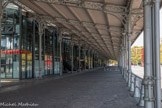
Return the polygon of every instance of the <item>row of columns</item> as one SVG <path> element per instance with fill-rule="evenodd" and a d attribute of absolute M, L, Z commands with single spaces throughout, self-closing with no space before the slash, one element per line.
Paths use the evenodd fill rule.
<path fill-rule="evenodd" d="M 93 69 L 93 63 L 90 61 L 93 61 L 93 54 L 96 54 L 92 51 L 94 50 L 90 50 L 86 48 L 83 49 L 84 53 L 84 62 L 85 66 L 84 64 L 84 69 L 85 71 L 87 67 L 86 66 L 86 59 L 88 59 L 87 61 L 88 63 L 88 69 Z M 74 63 L 74 43 L 73 36 L 71 36 L 72 40 L 71 38 L 71 73 L 73 73 Z M 59 38 L 60 42 L 60 75 L 62 75 L 62 69 L 63 67 L 62 64 L 63 66 L 62 61 L 62 47 L 61 49 L 62 45 L 61 47 L 62 43 L 62 35 L 60 30 L 59 36 L 60 40 Z M 79 72 L 81 72 L 81 66 L 80 68 L 81 64 L 80 66 L 81 62 L 81 47 L 82 47 L 80 43 L 78 46 L 79 59 L 78 61 L 79 63 L 78 62 L 79 68 L 79 70 L 78 68 Z M 87 54 L 86 56 L 86 52 L 88 52 L 88 56 Z M 100 56 L 99 58 L 101 59 Z M 87 58 L 85 57 L 87 56 Z"/>
<path fill-rule="evenodd" d="M 142 85 L 144 85 L 144 98 L 143 96 L 144 102 L 144 107 L 147 108 L 161 108 L 161 81 L 160 62 L 160 0 L 143 0 L 144 23 L 144 78 L 142 82 Z M 131 85 L 132 79 L 131 58 L 131 38 L 132 34 L 131 19 L 131 12 L 128 16 L 127 29 L 127 33 L 126 35 L 124 34 L 122 42 L 119 60 L 119 66 L 122 72 L 122 74 L 126 80 L 128 84 L 130 91 L 134 89 L 131 88 L 135 85 Z M 128 54 L 128 61 L 127 60 L 127 52 Z M 127 62 L 128 63 L 128 67 L 127 64 Z M 128 43 L 128 48 L 127 46 Z"/>
<path fill-rule="evenodd" d="M 145 108 L 161 108 L 161 81 L 160 62 L 160 0 L 144 0 L 144 39 L 144 63 L 145 61 L 144 68 L 144 78 L 143 82 L 144 88 L 144 98 L 145 104 L 144 102 Z"/>

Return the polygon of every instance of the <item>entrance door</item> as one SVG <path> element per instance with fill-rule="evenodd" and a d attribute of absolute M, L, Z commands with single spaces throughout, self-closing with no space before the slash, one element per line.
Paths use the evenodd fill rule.
<path fill-rule="evenodd" d="M 3 44 L 4 42 L 6 47 L 1 50 L 3 50 L 3 54 L 1 55 L 5 55 L 5 63 L 1 64 L 4 66 L 2 66 L 4 69 L 5 72 L 6 70 L 5 74 L 5 78 L 12 78 L 13 76 L 13 57 L 12 56 L 14 55 L 7 53 L 8 51 L 13 49 L 13 36 L 11 35 L 4 35 L 6 36 L 2 37 L 2 41 L 4 41 Z"/>

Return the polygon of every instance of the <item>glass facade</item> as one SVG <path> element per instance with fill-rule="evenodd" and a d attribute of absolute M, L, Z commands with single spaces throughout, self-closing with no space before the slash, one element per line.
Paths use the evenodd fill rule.
<path fill-rule="evenodd" d="M 28 13 L 27 13 L 16 6 L 10 3 L 6 8 L 3 13 L 4 14 L 2 22 L 2 39 L 1 44 L 2 48 L 1 71 L 2 71 L 1 78 L 14 78 L 25 79 L 37 77 L 39 74 L 39 35 L 38 26 L 39 26 L 37 22 L 28 18 Z M 59 60 L 60 62 L 59 47 L 58 34 L 56 30 L 50 30 L 44 29 L 44 32 L 42 38 L 42 67 L 42 76 L 48 75 L 59 74 Z"/>
<path fill-rule="evenodd" d="M 20 15 L 19 17 L 20 12 L 19 8 L 16 6 L 15 5 L 12 9 L 11 6 L 13 4 L 9 4 L 5 10 L 4 8 L 4 13 L 2 23 L 2 37 L 1 44 L 2 48 L 1 51 L 2 55 L 1 60 L 1 78 L 19 78 L 19 63 L 20 49 L 19 51 L 20 45 L 19 41 L 20 33 Z"/>
<path fill-rule="evenodd" d="M 63 59 L 63 72 L 67 73 L 67 72 L 72 70 L 71 67 L 72 67 L 71 64 L 72 66 L 71 61 L 71 44 L 69 40 L 65 39 L 63 39 L 63 53 L 62 51 Z"/>
<path fill-rule="evenodd" d="M 22 36 L 20 40 L 21 42 L 21 52 L 22 50 L 21 57 L 21 78 L 24 79 L 32 78 L 32 74 L 33 76 L 32 71 L 32 43 L 33 31 L 32 27 L 33 29 L 33 25 L 32 21 L 28 20 L 26 16 L 22 16 L 22 33 L 21 37 Z"/>
<path fill-rule="evenodd" d="M 45 63 L 44 61 L 45 65 L 45 75 L 50 75 L 54 74 L 53 69 L 54 68 L 53 65 L 53 42 L 54 44 L 53 40 L 54 36 L 52 31 L 45 30 L 45 51 L 44 49 L 45 55 L 44 54 L 45 58 Z"/>
<path fill-rule="evenodd" d="M 13 78 L 22 79 L 37 78 L 39 75 L 39 45 L 42 45 L 41 46 L 41 62 L 42 60 L 41 69 L 42 76 L 46 76 L 59 74 L 60 72 L 60 49 L 63 51 L 62 52 L 63 64 L 62 69 L 63 67 L 63 72 L 67 72 L 72 70 L 71 67 L 72 54 L 71 40 L 65 39 L 63 39 L 61 45 L 63 46 L 60 48 L 60 47 L 59 34 L 57 31 L 59 29 L 54 28 L 50 29 L 46 28 L 43 31 L 42 39 L 41 44 L 39 42 L 40 37 L 39 35 L 38 26 L 39 28 L 39 23 L 35 20 L 30 19 L 29 17 L 29 13 L 19 8 L 10 2 L 7 7 L 4 10 L 3 14 L 2 27 L 1 54 L 1 78 Z M 84 69 L 85 65 L 85 57 L 86 59 L 86 66 L 88 69 L 88 61 L 92 64 L 93 59 L 94 59 L 96 63 L 97 61 L 92 55 L 88 57 L 88 51 L 86 51 L 86 58 L 84 52 L 83 47 L 81 47 L 81 52 L 80 50 L 81 57 L 80 62 L 82 71 Z M 73 62 L 74 68 L 73 70 L 75 71 L 79 69 L 79 47 L 75 45 L 74 44 L 73 51 Z M 100 61 L 99 62 L 101 63 L 101 59 Z"/>

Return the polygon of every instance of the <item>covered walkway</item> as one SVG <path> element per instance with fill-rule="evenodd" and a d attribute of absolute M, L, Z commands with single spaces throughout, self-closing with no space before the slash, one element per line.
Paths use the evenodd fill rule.
<path fill-rule="evenodd" d="M 28 102 L 28 101 L 33 102 L 44 108 L 47 107 L 58 108 L 62 107 L 67 108 L 71 107 L 76 108 L 80 107 L 85 108 L 133 108 L 137 108 L 135 100 L 129 96 L 133 92 L 133 96 L 140 98 L 139 106 L 143 106 L 146 108 L 161 108 L 161 98 L 160 45 L 160 16 L 159 12 L 162 5 L 162 0 L 0 0 L 0 88 L 3 92 L 0 97 L 1 102 L 13 102 L 17 101 Z M 143 30 L 144 32 L 144 75 L 143 79 L 133 74 L 131 66 L 131 46 Z M 34 79 L 39 84 L 29 83 L 29 86 L 23 86 L 16 90 L 11 87 L 10 90 L 3 90 L 3 85 L 1 83 L 3 79 L 20 79 L 18 80 Z M 100 68 L 107 65 L 110 59 L 118 61 L 118 71 L 114 68 L 110 71 L 104 69 L 95 71 L 91 69 Z M 61 76 L 71 73 L 73 76 L 75 72 L 79 73 L 89 70 L 87 73 L 56 80 L 42 81 L 45 77 Z"/>
<path fill-rule="evenodd" d="M 50 80 L 40 84 L 35 85 L 31 84 L 31 86 L 19 88 L 19 89 L 8 92 L 7 91 L 0 94 L 0 100 L 2 100 L 7 103 L 8 102 L 12 103 L 13 102 L 22 102 L 26 103 L 27 102 L 31 102 L 37 104 L 39 104 L 38 108 L 137 108 L 135 99 L 134 98 L 130 96 L 127 86 L 120 72 L 121 71 L 110 70 L 112 71 L 106 71 L 102 68 L 103 69 L 99 69 L 91 71 L 85 73 L 56 80 Z"/>

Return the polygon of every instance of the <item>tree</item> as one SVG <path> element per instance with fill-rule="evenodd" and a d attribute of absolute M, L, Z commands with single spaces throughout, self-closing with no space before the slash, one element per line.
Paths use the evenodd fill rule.
<path fill-rule="evenodd" d="M 140 50 L 144 47 L 133 46 L 135 47 L 131 48 L 131 55 L 132 63 L 134 64 L 138 64 L 142 62 L 142 58 L 141 53 L 142 55 L 142 50 Z M 137 49 L 138 49 L 138 50 L 137 51 Z"/>

